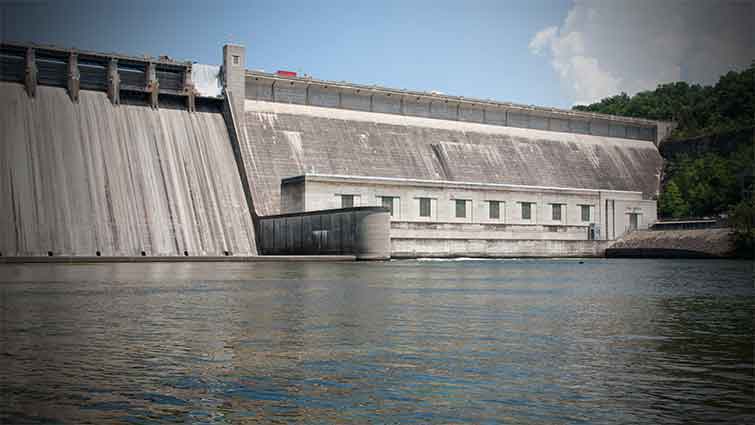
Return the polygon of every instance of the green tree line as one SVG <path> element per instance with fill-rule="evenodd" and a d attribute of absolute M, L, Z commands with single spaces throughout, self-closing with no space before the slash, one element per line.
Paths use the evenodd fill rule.
<path fill-rule="evenodd" d="M 655 90 L 639 92 L 633 96 L 623 93 L 603 99 L 590 105 L 575 105 L 574 110 L 667 121 L 675 121 L 678 125 L 672 134 L 671 138 L 687 138 L 750 127 L 755 124 L 755 61 L 749 68 L 740 72 L 731 71 L 721 76 L 718 82 L 712 86 L 707 86 L 677 82 L 659 85 Z"/>
<path fill-rule="evenodd" d="M 751 181 L 755 164 L 755 150 L 752 143 L 746 143 L 735 152 L 723 153 L 709 152 L 693 155 L 680 155 L 666 159 L 666 166 L 658 206 L 661 217 L 672 218 L 715 216 L 727 215 L 734 230 L 735 240 L 740 251 L 751 258 L 755 241 L 755 191 Z M 573 109 L 583 111 L 676 122 L 677 126 L 670 137 L 674 139 L 684 139 L 755 127 L 755 61 L 749 68 L 740 72 L 731 71 L 721 77 L 715 85 L 709 86 L 679 82 L 659 85 L 655 90 L 640 92 L 633 96 L 622 93 L 589 105 L 577 105 Z"/>

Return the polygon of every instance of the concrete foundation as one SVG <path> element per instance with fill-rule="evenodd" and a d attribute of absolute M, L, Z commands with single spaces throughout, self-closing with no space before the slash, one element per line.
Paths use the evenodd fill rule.
<path fill-rule="evenodd" d="M 538 240 L 528 240 L 524 239 L 514 240 L 462 239 L 448 239 L 436 238 L 430 239 L 408 238 L 392 238 L 391 242 L 392 258 L 416 258 L 420 257 L 437 258 L 468 257 L 491 258 L 544 257 L 603 257 L 608 241 Z"/>

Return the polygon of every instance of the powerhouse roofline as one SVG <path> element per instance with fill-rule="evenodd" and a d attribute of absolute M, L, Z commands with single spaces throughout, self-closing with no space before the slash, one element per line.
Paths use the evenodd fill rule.
<path fill-rule="evenodd" d="M 453 186 L 470 186 L 509 189 L 526 189 L 535 190 L 584 192 L 597 194 L 605 192 L 638 195 L 642 196 L 643 192 L 639 191 L 633 191 L 606 189 L 597 189 L 562 187 L 511 184 L 497 183 L 473 182 L 442 180 L 414 179 L 406 178 L 365 176 L 351 175 L 327 174 L 310 174 L 309 173 L 281 179 L 281 184 L 286 184 L 295 183 L 308 180 L 318 181 L 367 181 L 378 182 L 387 184 L 394 183 L 406 183 L 414 185 Z"/>

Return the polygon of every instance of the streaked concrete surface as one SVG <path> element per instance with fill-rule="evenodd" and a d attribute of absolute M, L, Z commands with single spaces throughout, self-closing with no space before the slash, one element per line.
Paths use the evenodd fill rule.
<path fill-rule="evenodd" d="M 657 193 L 663 160 L 652 142 L 588 135 L 497 126 L 475 123 L 259 101 L 246 100 L 245 146 L 243 153 L 255 196 L 255 207 L 260 215 L 280 213 L 280 182 L 282 178 L 306 174 L 325 174 L 511 184 L 533 186 L 634 191 L 642 192 L 644 199 L 650 199 Z"/>
<path fill-rule="evenodd" d="M 81 91 L 79 103 L 72 103 L 64 89 L 40 86 L 34 99 L 30 99 L 20 84 L 0 83 L 0 253 L 4 256 L 43 256 L 47 261 L 49 252 L 56 256 L 95 256 L 98 250 L 102 256 L 140 257 L 142 251 L 148 256 L 197 256 L 256 255 L 253 225 L 243 193 L 226 126 L 220 113 L 165 109 L 156 110 L 136 105 L 113 106 L 104 92 Z"/>

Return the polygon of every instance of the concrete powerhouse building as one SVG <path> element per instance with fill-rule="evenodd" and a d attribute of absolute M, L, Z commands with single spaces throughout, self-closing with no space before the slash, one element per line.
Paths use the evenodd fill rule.
<path fill-rule="evenodd" d="M 65 255 L 241 255 L 316 252 L 329 244 L 342 253 L 358 245 L 355 233 L 365 213 L 387 215 L 383 249 L 395 257 L 432 256 L 535 256 L 600 255 L 610 241 L 654 223 L 662 163 L 657 144 L 670 128 L 667 123 L 313 79 L 284 73 L 272 74 L 246 70 L 246 49 L 232 45 L 224 46 L 222 67 L 25 45 L 3 45 L 0 117 L 3 125 L 2 212 L 0 250 L 8 256 Z"/>

